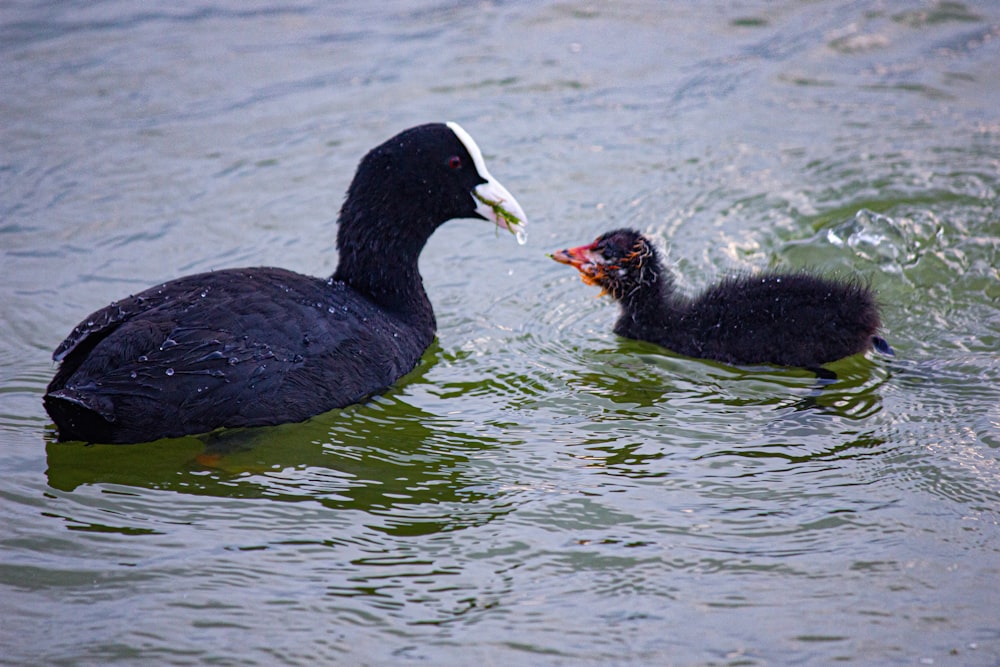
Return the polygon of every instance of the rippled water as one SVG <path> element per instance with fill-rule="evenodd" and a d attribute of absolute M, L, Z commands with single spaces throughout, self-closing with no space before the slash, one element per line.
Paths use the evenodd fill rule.
<path fill-rule="evenodd" d="M 895 664 L 1000 664 L 1000 530 L 1000 212 L 1000 8 L 993 2 L 501 3 L 164 4 L 21 2 L 0 6 L 0 300 L 0 512 L 0 661 L 16 664 L 674 664 L 678 665 Z M 430 120 L 457 120 L 477 138 L 495 175 L 517 196 L 531 219 L 527 247 L 470 220 L 442 227 L 422 256 L 422 272 L 439 319 L 438 339 L 416 371 L 383 397 L 302 424 L 125 447 L 56 444 L 41 401 L 54 347 L 82 316 L 111 300 L 180 274 L 227 266 L 273 264 L 326 276 L 335 267 L 334 219 L 355 165 L 365 151 L 404 127 Z M 610 334 L 616 308 L 544 254 L 627 223 L 650 233 L 668 250 L 682 287 L 695 291 L 727 271 L 783 266 L 862 274 L 878 289 L 895 358 L 854 358 L 833 365 L 840 380 L 823 388 L 801 370 L 733 368 L 679 357 Z"/>

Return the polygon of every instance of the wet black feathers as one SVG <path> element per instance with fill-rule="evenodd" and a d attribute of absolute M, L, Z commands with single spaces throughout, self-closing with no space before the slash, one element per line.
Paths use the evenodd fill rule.
<path fill-rule="evenodd" d="M 681 354 L 738 365 L 771 364 L 811 368 L 877 347 L 892 351 L 883 340 L 874 336 L 881 324 L 876 300 L 869 286 L 858 279 L 836 280 L 800 272 L 729 276 L 693 298 L 679 295 L 653 244 L 633 230 L 617 230 L 601 236 L 595 247 L 619 269 L 607 271 L 601 285 L 620 302 L 622 311 L 614 329 L 619 335 L 655 343 Z"/>
<path fill-rule="evenodd" d="M 448 156 L 458 155 L 472 162 L 464 144 L 447 125 L 435 124 L 409 129 L 370 152 L 359 166 L 341 212 L 338 239 L 340 258 L 335 279 L 316 278 L 277 268 L 231 269 L 179 278 L 109 305 L 83 320 L 57 349 L 53 358 L 61 363 L 44 397 L 44 405 L 58 426 L 60 439 L 105 442 L 137 442 L 216 429 L 297 421 L 348 404 L 384 389 L 413 368 L 434 337 L 435 319 L 418 272 L 418 256 L 430 234 L 447 219 L 475 216 L 475 203 L 470 190 L 482 181 L 475 169 L 448 169 Z"/>

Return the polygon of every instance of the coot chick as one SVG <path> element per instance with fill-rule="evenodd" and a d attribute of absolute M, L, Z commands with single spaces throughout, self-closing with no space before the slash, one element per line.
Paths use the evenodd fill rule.
<path fill-rule="evenodd" d="M 621 314 L 613 329 L 619 336 L 651 342 L 686 356 L 715 360 L 734 365 L 768 364 L 809 368 L 824 377 L 831 376 L 820 365 L 872 349 L 892 355 L 890 345 L 875 334 L 881 322 L 872 290 L 857 280 L 836 281 L 800 272 L 730 276 L 693 299 L 677 294 L 672 278 L 663 266 L 658 252 L 649 240 L 633 229 L 620 229 L 602 235 L 590 245 L 557 251 L 550 257 L 578 269 L 585 283 L 598 286 L 620 304 Z"/>
<path fill-rule="evenodd" d="M 453 218 L 482 218 L 522 236 L 526 218 L 516 199 L 487 171 L 480 148 L 458 124 L 427 124 L 408 129 L 369 152 L 360 162 L 339 215 L 337 271 L 329 279 L 306 276 L 279 268 L 237 268 L 181 277 L 111 304 L 85 318 L 56 349 L 52 358 L 61 364 L 44 397 L 44 405 L 58 427 L 59 439 L 107 443 L 131 443 L 206 432 L 222 427 L 249 427 L 299 421 L 329 410 L 355 403 L 390 386 L 413 368 L 435 335 L 436 321 L 418 270 L 418 256 L 436 227 Z"/>

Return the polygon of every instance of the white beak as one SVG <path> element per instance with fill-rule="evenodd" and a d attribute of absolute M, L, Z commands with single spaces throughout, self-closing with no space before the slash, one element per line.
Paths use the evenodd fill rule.
<path fill-rule="evenodd" d="M 473 196 L 476 201 L 476 213 L 484 218 L 493 222 L 500 228 L 505 229 L 515 234 L 519 243 L 523 244 L 526 240 L 525 228 L 527 220 L 522 208 L 510 192 L 489 173 L 479 147 L 468 133 L 458 123 L 450 122 L 446 125 L 454 132 L 471 156 L 475 167 L 480 176 L 486 181 L 475 188 Z"/>

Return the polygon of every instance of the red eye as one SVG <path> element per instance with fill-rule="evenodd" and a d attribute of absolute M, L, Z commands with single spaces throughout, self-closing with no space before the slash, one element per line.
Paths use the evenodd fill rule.
<path fill-rule="evenodd" d="M 452 169 L 460 169 L 462 166 L 462 159 L 458 156 L 453 156 L 448 159 L 448 166 Z"/>

